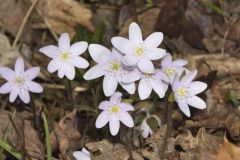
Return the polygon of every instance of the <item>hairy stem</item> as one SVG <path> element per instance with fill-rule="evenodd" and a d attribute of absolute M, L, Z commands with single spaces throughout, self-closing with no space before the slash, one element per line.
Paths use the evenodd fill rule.
<path fill-rule="evenodd" d="M 73 96 L 72 93 L 73 93 L 72 89 L 72 85 L 70 80 L 68 78 L 67 80 L 67 89 L 68 99 L 72 108 L 74 108 Z"/>
<path fill-rule="evenodd" d="M 172 107 L 173 107 L 171 102 L 169 102 L 169 107 L 167 109 L 167 129 L 166 129 L 164 141 L 163 141 L 161 149 L 159 152 L 159 156 L 161 160 L 164 160 L 165 158 L 165 154 L 168 146 L 167 145 L 168 139 L 171 134 L 172 124 L 172 120 L 171 116 L 172 112 Z"/>

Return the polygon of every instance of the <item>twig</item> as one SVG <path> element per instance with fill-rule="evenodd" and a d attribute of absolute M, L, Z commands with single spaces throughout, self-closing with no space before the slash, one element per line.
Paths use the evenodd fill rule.
<path fill-rule="evenodd" d="M 23 138 L 24 134 L 24 130 L 23 132 L 23 136 L 21 136 L 18 131 L 16 126 L 11 116 L 9 115 L 8 114 L 9 118 L 9 119 L 12 125 L 14 130 L 15 130 L 16 133 L 20 144 L 21 150 L 23 152 L 23 156 L 25 159 L 25 155 L 28 159 L 28 160 L 32 160 L 31 156 L 29 155 L 26 148 L 25 147 L 25 141 L 24 136 Z"/>
<path fill-rule="evenodd" d="M 39 0 L 34 0 L 27 12 L 24 18 L 22 23 L 21 24 L 21 25 L 18 31 L 15 39 L 12 45 L 12 48 L 15 48 L 18 41 L 23 31 L 23 29 L 24 29 L 27 22 L 34 8 L 38 1 Z"/>
<path fill-rule="evenodd" d="M 167 144 L 168 140 L 168 139 L 171 134 L 172 124 L 172 120 L 171 116 L 172 112 L 172 104 L 173 103 L 169 102 L 169 107 L 167 109 L 167 129 L 166 129 L 164 141 L 162 145 L 161 150 L 159 150 L 159 156 L 161 160 L 164 160 L 165 159 L 165 155 L 167 148 L 168 142 Z"/>

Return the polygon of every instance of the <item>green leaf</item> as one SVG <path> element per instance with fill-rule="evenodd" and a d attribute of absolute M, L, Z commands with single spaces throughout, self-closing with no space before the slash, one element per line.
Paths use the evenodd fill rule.
<path fill-rule="evenodd" d="M 240 102 L 237 98 L 237 97 L 236 93 L 234 89 L 231 89 L 229 93 L 229 99 L 230 99 L 234 106 L 234 107 L 238 107 L 240 104 Z"/>
<path fill-rule="evenodd" d="M 175 102 L 175 97 L 173 92 L 171 92 L 168 98 L 168 102 L 171 102 L 169 103 L 174 102 Z"/>
<path fill-rule="evenodd" d="M 47 160 L 52 160 L 52 157 L 51 144 L 50 138 L 49 129 L 48 125 L 47 120 L 44 113 L 42 114 L 43 116 L 44 126 L 46 139 L 45 140 L 47 148 Z"/>
<path fill-rule="evenodd" d="M 23 158 L 21 154 L 17 151 L 16 150 L 16 149 L 11 146 L 6 142 L 2 140 L 0 140 L 0 147 L 2 148 L 11 154 L 11 155 L 20 160 L 21 159 Z"/>
<path fill-rule="evenodd" d="M 151 116 L 151 118 L 150 116 L 147 120 L 147 124 L 149 125 L 153 132 L 155 132 L 158 128 L 158 123 L 157 119 Z"/>

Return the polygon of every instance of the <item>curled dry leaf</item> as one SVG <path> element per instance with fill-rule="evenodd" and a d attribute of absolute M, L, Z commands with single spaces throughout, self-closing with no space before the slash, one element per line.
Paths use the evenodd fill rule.
<path fill-rule="evenodd" d="M 108 140 L 105 139 L 99 142 L 95 142 L 87 143 L 86 145 L 89 150 L 94 154 L 94 152 L 98 153 L 98 154 L 94 156 L 94 160 L 128 160 L 130 157 L 129 153 L 125 146 L 122 145 L 118 143 L 113 145 L 113 144 L 108 141 Z M 132 152 L 133 158 L 133 160 L 143 160 L 142 156 L 138 153 L 134 151 Z M 99 154 L 100 151 L 100 156 Z"/>
<path fill-rule="evenodd" d="M 91 10 L 85 7 L 84 4 L 78 2 L 74 0 L 40 0 L 38 4 L 37 8 L 45 21 L 49 23 L 49 27 L 54 31 L 59 34 L 63 33 L 64 32 L 68 32 L 72 38 L 73 35 L 74 37 L 75 32 L 74 27 L 78 26 L 76 25 L 82 25 L 91 31 L 95 30 L 91 22 L 92 14 Z"/>
<path fill-rule="evenodd" d="M 16 59 L 20 55 L 17 49 L 15 48 L 11 49 L 11 46 L 9 41 L 7 37 L 4 35 L 0 33 L 0 66 L 4 66 L 12 64 Z"/>
<path fill-rule="evenodd" d="M 218 152 L 217 157 L 217 159 L 215 160 L 238 160 L 240 156 L 240 147 L 237 146 L 228 141 L 226 137 L 224 137 L 224 141 Z"/>
<path fill-rule="evenodd" d="M 66 160 L 72 160 L 72 153 L 78 149 L 82 147 L 82 143 L 81 139 L 82 137 L 78 130 L 76 126 L 76 110 L 75 110 L 70 113 L 69 113 L 60 120 L 58 124 L 56 124 L 52 133 L 51 132 L 51 136 L 52 148 L 55 150 L 59 148 L 61 155 L 62 158 Z"/>

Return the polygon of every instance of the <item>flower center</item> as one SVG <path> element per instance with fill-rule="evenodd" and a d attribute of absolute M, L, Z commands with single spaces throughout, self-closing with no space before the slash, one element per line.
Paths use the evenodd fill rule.
<path fill-rule="evenodd" d="M 137 47 L 136 49 L 135 47 L 135 52 L 134 52 L 137 57 L 139 57 L 143 56 L 143 52 L 144 54 L 143 49 L 142 47 Z"/>
<path fill-rule="evenodd" d="M 16 78 L 15 83 L 20 86 L 24 85 L 25 81 L 25 79 L 21 76 L 20 76 Z"/>
<path fill-rule="evenodd" d="M 111 70 L 116 71 L 117 71 L 121 68 L 121 64 L 118 62 L 115 62 L 111 63 Z"/>
<path fill-rule="evenodd" d="M 168 76 L 170 76 L 174 75 L 176 71 L 175 68 L 171 67 L 168 67 L 165 72 Z"/>
<path fill-rule="evenodd" d="M 187 92 L 186 88 L 182 88 L 184 87 L 181 88 L 177 90 L 179 91 L 177 91 L 179 95 L 179 96 L 183 97 L 186 96 Z"/>
<path fill-rule="evenodd" d="M 70 59 L 70 53 L 66 52 L 62 52 L 60 55 L 60 58 L 61 60 L 66 62 L 67 61 Z"/>
<path fill-rule="evenodd" d="M 115 113 L 121 112 L 120 111 L 120 110 L 119 106 L 115 105 L 111 106 L 110 110 L 109 108 L 110 112 Z"/>

